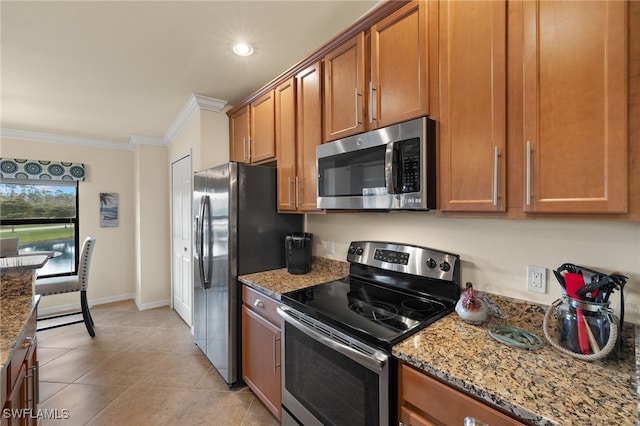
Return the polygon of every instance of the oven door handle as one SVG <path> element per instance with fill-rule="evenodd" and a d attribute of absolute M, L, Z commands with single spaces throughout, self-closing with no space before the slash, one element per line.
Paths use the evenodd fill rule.
<path fill-rule="evenodd" d="M 289 309 L 284 306 L 277 307 L 277 312 L 283 319 L 299 330 L 315 340 L 336 351 L 350 358 L 369 369 L 375 372 L 382 371 L 389 357 L 381 353 L 368 356 L 350 347 L 340 343 L 310 328 L 293 317 L 288 313 Z"/>

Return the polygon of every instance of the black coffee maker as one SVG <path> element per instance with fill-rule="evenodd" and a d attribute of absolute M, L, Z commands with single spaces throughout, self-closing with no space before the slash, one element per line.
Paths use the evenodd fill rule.
<path fill-rule="evenodd" d="M 314 234 L 300 232 L 286 235 L 285 240 L 286 263 L 289 274 L 299 275 L 308 273 L 311 269 L 312 239 Z"/>

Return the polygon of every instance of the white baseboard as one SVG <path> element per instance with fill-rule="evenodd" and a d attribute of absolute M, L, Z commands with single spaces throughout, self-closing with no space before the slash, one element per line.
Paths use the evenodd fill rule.
<path fill-rule="evenodd" d="M 140 304 L 135 295 L 136 294 L 123 294 L 120 295 L 88 300 L 89 306 L 93 306 L 116 302 L 127 300 L 133 300 L 139 310 L 146 310 L 169 305 L 170 301 L 169 299 L 144 304 Z M 54 315 L 74 310 L 81 310 L 80 302 L 70 304 L 53 306 L 53 307 L 42 308 L 38 307 L 38 312 L 39 316 L 45 316 Z"/>
<path fill-rule="evenodd" d="M 136 305 L 140 311 L 145 310 L 152 309 L 169 305 L 170 304 L 170 300 L 168 299 L 149 303 L 141 304 L 137 298 L 133 297 L 134 301 Z"/>

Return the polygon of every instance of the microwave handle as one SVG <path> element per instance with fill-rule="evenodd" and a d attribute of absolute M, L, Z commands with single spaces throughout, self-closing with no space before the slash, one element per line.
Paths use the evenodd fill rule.
<path fill-rule="evenodd" d="M 401 193 L 401 188 L 397 184 L 402 181 L 402 166 L 403 162 L 401 157 L 401 153 L 397 146 L 396 142 L 388 142 L 386 146 L 385 155 L 385 184 L 387 189 L 387 193 L 392 194 Z"/>

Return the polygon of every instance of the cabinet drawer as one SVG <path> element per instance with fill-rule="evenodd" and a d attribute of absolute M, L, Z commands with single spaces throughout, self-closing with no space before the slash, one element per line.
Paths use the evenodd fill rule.
<path fill-rule="evenodd" d="M 434 424 L 463 425 L 465 417 L 472 417 L 492 426 L 500 426 L 523 425 L 520 422 L 483 403 L 476 400 L 462 392 L 456 390 L 406 365 L 401 365 L 401 395 L 403 400 L 426 415 L 429 420 L 433 420 Z"/>
<path fill-rule="evenodd" d="M 281 304 L 279 302 L 243 284 L 242 297 L 243 303 L 255 312 L 277 325 L 280 323 L 280 319 L 275 309 Z"/>
<path fill-rule="evenodd" d="M 36 343 L 36 336 L 37 318 L 35 312 L 33 313 L 26 324 L 22 335 L 18 340 L 15 351 L 7 366 L 7 387 L 6 391 L 7 395 L 13 387 L 20 372 L 21 367 L 30 350 Z"/>

